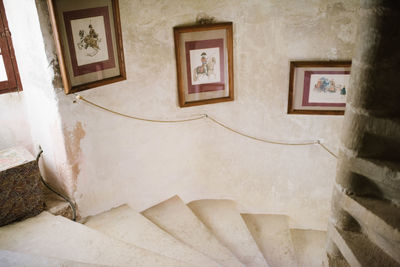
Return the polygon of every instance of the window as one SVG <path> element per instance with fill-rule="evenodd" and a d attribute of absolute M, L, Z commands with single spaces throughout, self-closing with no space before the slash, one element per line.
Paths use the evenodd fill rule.
<path fill-rule="evenodd" d="M 12 45 L 11 34 L 9 30 L 7 20 L 3 3 L 3 0 L 0 0 L 0 94 L 11 92 L 22 91 L 22 86 L 20 81 L 18 69 L 14 53 L 14 50 Z"/>

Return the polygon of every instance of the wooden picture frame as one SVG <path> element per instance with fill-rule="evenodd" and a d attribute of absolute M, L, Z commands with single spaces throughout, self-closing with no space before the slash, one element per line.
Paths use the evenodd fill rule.
<path fill-rule="evenodd" d="M 185 107 L 229 101 L 234 101 L 233 61 L 233 31 L 232 22 L 223 23 L 191 26 L 175 27 L 174 32 L 175 48 L 177 69 L 178 91 L 179 103 L 180 107 Z"/>
<path fill-rule="evenodd" d="M 349 82 L 350 75 L 351 61 L 290 61 L 290 68 L 289 89 L 288 106 L 288 114 L 332 115 L 343 115 L 346 103 L 346 98 Z"/>
<path fill-rule="evenodd" d="M 100 0 L 92 1 L 70 0 L 47 0 L 49 10 L 49 14 L 52 26 L 63 85 L 66 94 L 72 93 L 124 80 L 126 79 L 126 75 L 119 10 L 119 5 L 118 0 Z"/>

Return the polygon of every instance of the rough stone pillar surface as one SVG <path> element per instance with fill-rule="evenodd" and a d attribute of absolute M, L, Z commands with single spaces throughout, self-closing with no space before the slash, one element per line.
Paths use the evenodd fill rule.
<path fill-rule="evenodd" d="M 400 141 L 399 136 L 400 106 L 400 1 L 390 0 L 363 0 L 361 4 L 360 19 L 357 42 L 352 63 L 350 87 L 347 103 L 342 136 L 342 153 L 346 158 L 359 157 L 386 160 L 400 160 Z M 349 164 L 342 163 L 340 167 L 347 169 L 338 172 L 346 173 Z M 338 183 L 346 183 L 338 174 Z"/>
<path fill-rule="evenodd" d="M 359 25 L 358 38 L 352 62 L 351 82 L 349 94 L 348 102 L 352 107 L 366 110 L 371 114 L 378 116 L 400 116 L 400 107 L 399 103 L 400 95 L 400 81 L 399 77 L 400 63 L 400 29 L 399 25 L 400 1 L 392 0 L 363 0 L 361 4 L 360 21 Z"/>
<path fill-rule="evenodd" d="M 329 234 L 327 251 L 330 261 L 329 265 L 334 266 L 335 259 L 340 259 L 339 251 L 344 251 L 343 255 L 351 266 L 400 266 L 400 226 L 396 217 L 400 201 L 400 0 L 361 0 L 361 7 L 357 41 L 352 62 L 351 78 L 345 114 L 335 187 L 332 202 L 331 224 L 333 231 Z M 382 210 L 397 211 L 387 212 L 383 215 Z M 372 222 L 372 218 L 379 218 Z M 368 206 L 364 203 L 373 203 Z"/>

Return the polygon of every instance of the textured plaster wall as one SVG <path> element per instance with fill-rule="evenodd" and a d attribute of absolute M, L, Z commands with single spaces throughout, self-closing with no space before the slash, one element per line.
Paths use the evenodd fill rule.
<path fill-rule="evenodd" d="M 21 95 L 8 95 L 4 97 L 7 102 L 6 106 L 1 105 L 0 109 L 8 114 L 13 113 L 16 109 L 21 110 L 26 110 L 26 115 L 23 116 L 24 125 L 16 125 L 6 124 L 15 129 L 17 135 L 30 133 L 31 138 L 29 137 L 32 147 L 32 153 L 37 154 L 39 144 L 44 150 L 42 160 L 41 173 L 52 185 L 66 193 L 72 196 L 72 187 L 69 182 L 71 175 L 71 167 L 67 160 L 64 136 L 62 129 L 61 118 L 58 106 L 58 100 L 57 95 L 61 90 L 55 90 L 53 81 L 55 74 L 52 62 L 52 58 L 47 55 L 45 51 L 50 49 L 49 44 L 43 42 L 42 32 L 47 28 L 40 24 L 38 13 L 35 1 L 31 0 L 5 0 L 4 3 L 11 33 L 21 80 L 24 90 Z M 24 97 L 24 101 L 17 102 L 17 99 Z M 15 101 L 16 105 L 12 106 Z"/>
<path fill-rule="evenodd" d="M 29 122 L 27 116 L 25 96 L 25 92 L 23 90 L 22 92 L 10 93 L 0 95 L 0 150 L 3 149 L 16 146 L 21 146 L 33 152 L 33 148 L 32 143 Z M 15 39 L 13 33 L 14 28 L 10 26 L 12 34 L 12 39 L 15 43 Z M 6 16 L 14 15 L 7 11 Z"/>
<path fill-rule="evenodd" d="M 285 1 L 279 0 L 241 1 L 237 0 L 215 1 L 142 1 L 120 0 L 120 6 L 125 55 L 128 80 L 122 82 L 82 92 L 83 96 L 97 103 L 124 113 L 162 119 L 187 117 L 193 114 L 209 113 L 233 127 L 255 136 L 285 140 L 324 139 L 327 146 L 336 151 L 342 123 L 342 116 L 315 116 L 287 115 L 289 60 L 330 60 L 351 59 L 358 14 L 358 1 Z M 160 125 L 135 121 L 115 116 L 82 103 L 72 104 L 73 96 L 59 96 L 60 107 L 67 144 L 76 165 L 74 173 L 75 197 L 82 216 L 98 213 L 128 201 L 135 209 L 142 210 L 178 193 L 186 201 L 203 198 L 226 198 L 238 200 L 245 212 L 289 214 L 292 227 L 324 229 L 328 218 L 332 186 L 335 174 L 336 160 L 318 146 L 302 147 L 288 147 L 259 143 L 233 134 L 208 121 L 197 121 L 184 124 Z M 191 22 L 201 13 L 216 17 L 217 21 L 232 21 L 234 25 L 234 44 L 235 102 L 180 109 L 177 104 L 176 73 L 172 27 Z"/>
<path fill-rule="evenodd" d="M 17 146 L 22 146 L 32 151 L 31 137 L 29 123 L 28 123 L 23 92 L 18 93 L 9 93 L 0 95 L 0 150 L 10 147 Z"/>
<path fill-rule="evenodd" d="M 16 15 L 10 21 L 10 28 L 14 27 L 17 57 L 27 60 L 20 63 L 22 82 L 29 81 L 30 86 L 26 88 L 27 106 L 34 144 L 41 144 L 45 151 L 44 169 L 52 181 L 76 200 L 81 216 L 92 215 L 129 201 L 136 210 L 143 210 L 177 193 L 186 201 L 204 198 L 229 198 L 239 202 L 243 210 L 249 212 L 286 214 L 290 215 L 292 227 L 322 229 L 326 227 L 332 186 L 335 174 L 336 160 L 318 146 L 302 147 L 285 147 L 255 142 L 233 134 L 206 120 L 173 125 L 165 124 L 160 125 L 126 119 L 94 108 L 82 102 L 74 103 L 74 95 L 65 96 L 62 92 L 52 66 L 54 48 L 44 0 L 36 0 L 40 20 L 35 13 L 35 0 L 6 1 L 6 9 Z M 125 55 L 128 80 L 82 92 L 83 96 L 97 103 L 124 113 L 162 119 L 187 117 L 193 114 L 208 113 L 231 126 L 254 136 L 286 140 L 323 138 L 329 147 L 336 151 L 343 117 L 287 115 L 289 60 L 351 59 L 358 14 L 358 0 L 337 1 L 311 0 L 304 1 L 260 0 L 186 1 L 120 0 L 120 6 Z M 209 105 L 180 109 L 177 103 L 177 90 L 173 35 L 173 26 L 194 22 L 197 15 L 203 13 L 215 17 L 219 21 L 233 21 L 234 27 L 235 102 Z M 27 35 L 32 45 L 26 45 Z"/>

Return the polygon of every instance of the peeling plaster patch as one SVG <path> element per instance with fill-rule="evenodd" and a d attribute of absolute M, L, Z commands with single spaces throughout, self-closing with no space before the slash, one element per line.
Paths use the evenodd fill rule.
<path fill-rule="evenodd" d="M 67 159 L 71 167 L 72 172 L 73 188 L 73 192 L 76 192 L 77 186 L 77 179 L 80 172 L 80 166 L 79 168 L 81 156 L 82 153 L 80 145 L 81 140 L 84 138 L 86 134 L 82 125 L 82 123 L 78 121 L 72 131 L 68 130 L 69 129 L 64 129 L 65 141 L 66 145 Z"/>
<path fill-rule="evenodd" d="M 49 66 L 53 71 L 54 75 L 53 78 L 52 83 L 54 87 L 55 88 L 62 88 L 62 80 L 61 76 L 59 63 L 57 59 L 58 58 L 53 58 L 50 63 Z"/>
<path fill-rule="evenodd" d="M 62 83 L 59 65 L 56 52 L 52 27 L 50 21 L 47 4 L 45 0 L 36 0 L 35 2 L 37 7 L 38 15 L 39 20 L 42 31 L 45 48 L 45 52 L 49 63 L 49 71 L 52 76 L 52 81 L 54 88 L 62 88 Z"/>
<path fill-rule="evenodd" d="M 49 131 L 49 135 L 46 135 L 44 139 L 46 140 L 50 140 L 50 135 L 53 139 L 52 142 L 48 144 L 45 142 L 41 144 L 44 152 L 43 159 L 43 165 L 48 182 L 58 191 L 65 192 L 69 195 L 71 191 L 68 182 L 69 173 L 68 168 L 65 167 L 65 154 L 60 153 L 63 148 L 64 141 L 59 131 L 60 130 L 58 121 L 55 120 L 50 123 Z M 54 163 L 54 166 L 48 165 L 52 163 L 52 159 Z"/>

